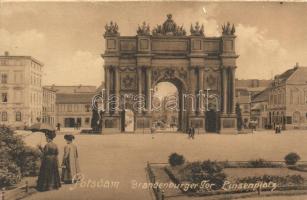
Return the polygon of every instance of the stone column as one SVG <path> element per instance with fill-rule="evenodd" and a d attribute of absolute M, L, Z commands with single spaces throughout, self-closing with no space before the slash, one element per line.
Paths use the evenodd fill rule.
<path fill-rule="evenodd" d="M 141 97 L 142 93 L 142 68 L 138 67 L 137 69 L 138 77 L 137 75 L 138 79 L 138 92 L 139 98 Z M 142 102 L 140 100 L 139 105 L 138 113 L 140 114 L 142 113 L 141 108 L 140 110 Z"/>
<path fill-rule="evenodd" d="M 189 69 L 190 90 L 190 94 L 189 92 L 187 99 L 186 100 L 188 101 L 188 105 L 190 105 L 189 114 L 191 115 L 195 114 L 196 109 L 195 108 L 196 104 L 195 95 L 195 84 L 196 86 L 195 81 L 196 83 L 195 74 L 195 67 L 194 69 L 193 67 Z M 192 100 L 191 98 L 192 95 Z M 194 107 L 194 111 L 193 109 Z"/>
<path fill-rule="evenodd" d="M 231 79 L 232 83 L 232 98 L 231 96 L 232 100 L 232 112 L 234 115 L 235 111 L 235 103 L 236 105 L 235 98 L 235 70 L 236 70 L 234 66 L 231 71 L 232 71 L 232 81 Z"/>
<path fill-rule="evenodd" d="M 146 71 L 147 88 L 147 97 L 146 102 L 147 100 L 146 106 L 148 114 L 149 113 L 151 112 L 151 87 L 152 83 L 151 85 L 152 81 L 151 78 L 152 74 L 152 70 L 151 67 L 148 67 Z"/>
<path fill-rule="evenodd" d="M 199 99 L 200 100 L 199 105 L 199 112 L 202 116 L 204 114 L 203 111 L 204 113 L 203 109 L 204 103 L 203 94 L 205 93 L 204 90 L 204 69 L 205 68 L 201 67 L 199 69 L 199 89 L 201 92 L 202 97 L 201 95 Z M 198 92 L 199 94 L 199 91 Z"/>
<path fill-rule="evenodd" d="M 119 105 L 120 101 L 120 87 L 119 72 L 119 66 L 116 66 L 115 71 L 115 93 L 116 97 L 115 95 L 116 106 L 115 113 L 118 114 Z"/>
<path fill-rule="evenodd" d="M 228 69 L 224 67 L 222 70 L 223 70 L 223 78 L 222 76 L 223 80 L 223 114 L 226 114 L 228 109 L 227 110 L 228 94 L 227 90 L 228 86 L 227 70 Z"/>
<path fill-rule="evenodd" d="M 106 105 L 106 113 L 109 113 L 110 109 L 109 105 L 109 101 L 110 87 L 110 79 L 109 66 L 106 66 L 105 64 L 105 83 L 106 95 L 105 97 L 106 101 L 105 105 L 106 103 L 105 107 Z"/>

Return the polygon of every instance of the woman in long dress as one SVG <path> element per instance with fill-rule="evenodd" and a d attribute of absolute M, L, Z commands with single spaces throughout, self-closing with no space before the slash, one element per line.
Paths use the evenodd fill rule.
<path fill-rule="evenodd" d="M 77 148 L 75 144 L 73 144 L 74 136 L 72 135 L 65 135 L 64 138 L 66 140 L 67 144 L 64 148 L 64 154 L 62 164 L 62 181 L 67 184 L 76 183 L 74 182 L 78 181 L 78 175 L 80 172 L 80 170 L 78 158 L 78 153 Z"/>
<path fill-rule="evenodd" d="M 56 135 L 54 131 L 49 131 L 45 133 L 47 144 L 46 144 L 43 149 L 40 145 L 39 148 L 43 153 L 42 157 L 40 170 L 37 182 L 37 190 L 40 191 L 46 191 L 55 189 L 59 189 L 61 186 L 59 170 L 58 153 L 58 148 L 56 144 L 52 142 Z"/>

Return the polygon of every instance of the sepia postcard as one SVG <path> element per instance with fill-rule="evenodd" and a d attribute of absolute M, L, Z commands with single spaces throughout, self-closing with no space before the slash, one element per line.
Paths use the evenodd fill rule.
<path fill-rule="evenodd" d="M 224 200 L 237 199 L 260 200 L 307 200 L 307 2 L 250 1 L 87 1 L 20 1 L 0 0 L 0 200 Z"/>

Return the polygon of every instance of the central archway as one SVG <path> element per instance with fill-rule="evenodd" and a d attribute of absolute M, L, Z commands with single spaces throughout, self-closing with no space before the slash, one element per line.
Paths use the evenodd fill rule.
<path fill-rule="evenodd" d="M 152 120 L 154 125 L 161 129 L 165 130 L 169 132 L 182 132 L 186 131 L 187 123 L 187 112 L 184 105 L 185 103 L 183 99 L 183 94 L 185 94 L 187 90 L 186 85 L 183 81 L 176 77 L 170 78 L 162 78 L 153 83 L 153 87 L 152 106 L 153 110 L 152 115 Z M 161 109 L 156 109 L 158 105 L 155 104 L 159 98 L 160 104 Z"/>

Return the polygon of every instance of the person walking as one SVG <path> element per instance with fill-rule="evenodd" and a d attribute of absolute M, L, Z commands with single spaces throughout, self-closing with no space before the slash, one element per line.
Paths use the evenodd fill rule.
<path fill-rule="evenodd" d="M 193 127 L 191 127 L 191 138 L 194 139 L 195 133 L 195 128 Z"/>
<path fill-rule="evenodd" d="M 78 157 L 79 157 L 78 154 L 77 148 L 75 144 L 73 144 L 73 140 L 76 138 L 73 135 L 69 134 L 68 134 L 64 136 L 64 140 L 65 139 L 67 144 L 64 148 L 64 153 L 62 163 L 62 174 L 61 178 L 64 183 L 67 184 L 76 183 L 74 182 L 78 180 L 78 177 L 77 177 L 80 172 L 80 169 Z"/>
<path fill-rule="evenodd" d="M 57 123 L 57 131 L 60 131 L 61 124 L 59 123 Z"/>
<path fill-rule="evenodd" d="M 56 136 L 55 132 L 53 131 L 48 131 L 45 133 L 47 144 L 43 147 L 39 145 L 38 147 L 41 151 L 43 155 L 42 156 L 41 165 L 38 178 L 37 183 L 36 189 L 39 191 L 47 191 L 55 189 L 59 189 L 61 186 L 59 170 L 58 157 L 58 149 L 57 145 L 53 142 L 53 140 Z"/>

